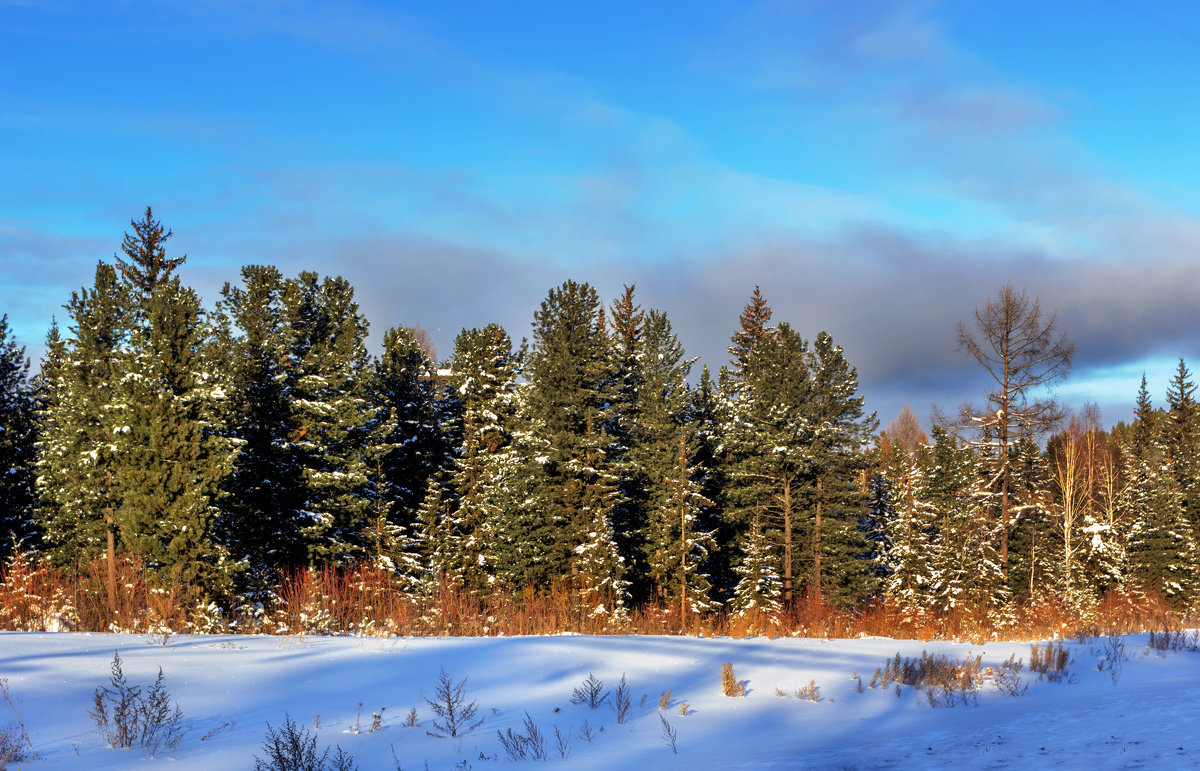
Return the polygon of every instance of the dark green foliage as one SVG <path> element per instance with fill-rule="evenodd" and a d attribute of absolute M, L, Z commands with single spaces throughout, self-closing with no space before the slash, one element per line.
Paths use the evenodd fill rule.
<path fill-rule="evenodd" d="M 229 389 L 223 432 L 237 443 L 238 451 L 230 475 L 223 481 L 222 514 L 219 530 L 221 541 L 246 571 L 245 580 L 251 585 L 268 585 L 281 569 L 304 564 L 308 553 L 302 538 L 304 490 L 296 481 L 301 475 L 301 453 L 292 438 L 296 432 L 292 411 L 294 369 L 291 354 L 291 335 L 283 303 L 284 279 L 275 267 L 247 266 L 242 269 L 243 287 L 225 285 L 218 307 L 218 327 Z"/>
<path fill-rule="evenodd" d="M 375 363 L 368 385 L 369 399 L 376 415 L 370 428 L 368 469 L 373 482 L 370 489 L 372 530 L 379 534 L 384 521 L 396 534 L 390 539 L 373 539 L 369 556 L 394 562 L 409 550 L 404 534 L 412 532 L 430 478 L 449 470 L 456 423 L 456 402 L 448 393 L 442 400 L 437 398 L 437 376 L 434 362 L 430 361 L 410 328 L 398 328 L 385 331 L 382 357 Z"/>
<path fill-rule="evenodd" d="M 613 537 L 612 518 L 620 493 L 610 454 L 613 448 L 609 427 L 614 417 L 608 408 L 615 392 L 601 305 L 593 287 L 569 281 L 550 292 L 535 315 L 533 348 L 530 355 L 528 409 L 530 431 L 547 441 L 544 459 L 540 489 L 533 499 L 543 524 L 553 540 L 549 554 L 529 556 L 536 562 L 540 556 L 555 574 L 570 572 L 578 578 L 582 603 L 594 610 L 623 607 L 625 594 L 624 565 Z"/>
<path fill-rule="evenodd" d="M 458 537 L 453 557 L 453 571 L 468 586 L 480 588 L 495 579 L 499 562 L 494 548 L 498 530 L 506 516 L 506 488 L 513 482 L 507 468 L 512 460 L 517 407 L 518 378 L 521 371 L 522 352 L 513 352 L 511 339 L 501 326 L 492 324 L 480 329 L 463 330 L 457 337 L 451 362 L 453 391 L 455 395 L 461 428 L 461 446 L 453 468 L 452 485 L 457 495 L 457 506 L 452 522 Z"/>
<path fill-rule="evenodd" d="M 148 566 L 188 580 L 201 580 L 215 590 L 220 584 L 224 552 L 214 540 L 211 526 L 217 515 L 215 497 L 232 461 L 232 446 L 218 435 L 214 408 L 223 393 L 208 373 L 204 354 L 208 335 L 197 296 L 174 280 L 155 288 L 142 308 L 142 325 L 131 332 L 132 356 L 120 387 L 121 408 L 117 411 L 121 424 L 115 437 L 121 460 L 112 479 L 123 498 L 115 516 L 123 548 L 142 556 Z"/>
<path fill-rule="evenodd" d="M 12 338 L 5 315 L 0 320 L 0 469 L 3 473 L 0 477 L 0 537 L 4 542 L 0 550 L 6 549 L 16 542 L 30 542 L 36 533 L 34 523 L 36 447 L 35 416 L 36 403 L 29 375 L 29 362 L 25 355 L 25 349 Z"/>
<path fill-rule="evenodd" d="M 66 307 L 71 321 L 68 338 L 62 338 L 55 326 L 47 339 L 47 358 L 40 377 L 42 399 L 39 412 L 38 490 L 41 501 L 38 522 L 52 555 L 65 564 L 103 551 L 107 535 L 123 498 L 113 479 L 123 460 L 116 442 L 117 430 L 122 427 L 120 383 L 128 368 L 128 340 L 129 296 L 111 265 L 98 264 L 93 287 L 73 293 Z"/>
<path fill-rule="evenodd" d="M 173 231 L 165 231 L 161 223 L 153 218 L 151 207 L 147 206 L 143 220 L 131 220 L 132 233 L 125 233 L 122 250 L 127 259 L 116 257 L 117 268 L 126 286 L 130 288 L 136 306 L 145 307 L 159 287 L 170 283 L 172 272 L 186 260 L 186 255 L 169 259 L 165 253 L 164 243 L 173 235 Z"/>
<path fill-rule="evenodd" d="M 306 271 L 284 285 L 283 304 L 289 334 L 288 375 L 292 432 L 288 438 L 295 448 L 301 478 L 292 482 L 302 487 L 305 520 L 300 530 L 311 563 L 346 562 L 362 554 L 362 539 L 369 522 L 368 507 L 370 482 L 365 448 L 372 419 L 365 387 L 368 363 L 364 341 L 368 322 L 360 315 L 350 283 L 339 277 L 322 277 Z"/>

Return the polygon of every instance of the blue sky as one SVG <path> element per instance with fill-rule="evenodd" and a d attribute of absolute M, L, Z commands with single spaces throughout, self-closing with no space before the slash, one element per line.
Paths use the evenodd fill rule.
<path fill-rule="evenodd" d="M 666 310 L 689 351 L 716 369 L 744 302 L 758 283 L 776 314 L 810 337 L 827 329 L 858 368 L 869 404 L 886 424 L 906 401 L 923 418 L 932 399 L 947 407 L 984 394 L 979 369 L 956 349 L 955 326 L 1008 280 L 1041 298 L 1079 344 L 1075 370 L 1059 394 L 1074 405 L 1097 401 L 1107 423 L 1128 417 L 1143 369 L 1159 404 L 1176 361 L 1200 355 L 1200 132 L 1200 6 L 1184 3 L 982 2 L 549 3 L 79 2 L 0 0 L 0 308 L 33 354 L 71 291 L 89 282 L 96 260 L 111 259 L 130 220 L 149 204 L 176 235 L 170 245 L 189 256 L 183 275 L 208 301 L 249 262 L 343 274 L 352 281 L 378 340 L 387 326 L 420 323 L 447 354 L 458 328 L 498 321 L 519 339 L 546 291 L 567 278 L 591 282 L 609 299 L 633 282 L 644 305 Z"/>

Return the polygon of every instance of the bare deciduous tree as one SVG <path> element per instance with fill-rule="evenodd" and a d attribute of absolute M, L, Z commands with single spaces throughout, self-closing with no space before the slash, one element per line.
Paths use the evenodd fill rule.
<path fill-rule="evenodd" d="M 898 446 L 910 457 L 915 456 L 920 447 L 930 445 L 930 439 L 921 426 L 919 421 L 907 403 L 906 403 L 896 419 L 891 422 L 881 436 L 881 447 L 886 447 L 892 445 Z"/>
<path fill-rule="evenodd" d="M 1000 555 L 1005 582 L 1008 576 L 1008 534 L 1015 522 L 1012 494 L 1013 471 L 1009 451 L 1010 446 L 1023 438 L 1036 439 L 1055 425 L 1064 415 L 1058 405 L 1041 394 L 1043 388 L 1067 377 L 1075 347 L 1064 331 L 1058 332 L 1057 312 L 1045 317 L 1038 300 L 1006 283 L 982 308 L 976 307 L 974 314 L 974 331 L 960 319 L 958 327 L 960 348 L 970 354 L 987 372 L 994 382 L 984 408 L 976 410 L 969 403 L 962 407 L 958 424 L 953 427 L 961 438 L 973 434 L 969 440 L 991 469 L 987 487 L 999 500 Z"/>

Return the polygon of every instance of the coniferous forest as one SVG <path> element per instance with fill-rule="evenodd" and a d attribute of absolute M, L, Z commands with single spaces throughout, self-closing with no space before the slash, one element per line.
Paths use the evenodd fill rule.
<path fill-rule="evenodd" d="M 739 319 L 730 319 L 729 361 L 716 372 L 695 368 L 664 311 L 640 306 L 633 286 L 611 299 L 574 280 L 550 289 L 536 310 L 527 342 L 495 324 L 459 332 L 448 358 L 436 362 L 420 328 L 387 329 L 377 358 L 365 347 L 368 326 L 345 279 L 309 273 L 288 277 L 272 266 L 246 266 L 209 308 L 178 278 L 168 230 L 147 209 L 126 234 L 120 255 L 65 301 L 63 324 L 50 326 L 38 374 L 0 321 L 0 491 L 7 560 L 0 602 L 9 628 L 230 628 L 504 632 L 503 614 L 547 613 L 542 630 L 791 629 L 829 619 L 871 630 L 1011 632 L 1064 619 L 1100 626 L 1119 617 L 1150 625 L 1189 612 L 1200 594 L 1200 409 L 1185 361 L 1157 407 L 1143 380 L 1133 422 L 1103 429 L 1091 414 L 1069 415 L 1040 396 L 1069 370 L 1073 346 L 1036 299 L 1005 285 L 958 330 L 963 350 L 997 378 L 980 406 L 938 416 L 928 436 L 908 408 L 884 429 L 863 402 L 855 368 L 829 334 L 790 327 L 755 286 Z"/>

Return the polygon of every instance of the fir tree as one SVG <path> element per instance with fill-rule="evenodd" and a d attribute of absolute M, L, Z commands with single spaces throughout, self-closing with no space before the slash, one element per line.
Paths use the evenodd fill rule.
<path fill-rule="evenodd" d="M 1164 442 L 1182 500 L 1184 510 L 1194 529 L 1200 526 L 1200 408 L 1195 399 L 1196 387 L 1182 358 L 1167 391 L 1167 414 L 1163 429 L 1165 433 Z"/>
<path fill-rule="evenodd" d="M 884 470 L 876 484 L 884 485 L 887 492 L 883 532 L 887 549 L 881 554 L 876 548 L 876 562 L 885 568 L 882 583 L 884 592 L 907 610 L 920 612 L 933 602 L 933 564 L 937 511 L 928 496 L 926 485 L 926 470 L 931 452 L 926 448 L 918 449 L 918 455 L 910 456 L 897 445 L 893 445 L 883 458 Z"/>
<path fill-rule="evenodd" d="M 1168 451 L 1160 442 L 1147 447 L 1141 457 L 1130 454 L 1131 504 L 1135 513 L 1131 529 L 1129 549 L 1133 575 L 1142 587 L 1156 591 L 1177 606 L 1187 603 L 1194 597 L 1197 589 L 1196 567 L 1199 550 L 1195 531 L 1185 511 L 1183 494 L 1179 488 Z"/>
<path fill-rule="evenodd" d="M 792 600 L 800 553 L 800 536 L 803 531 L 801 495 L 813 472 L 811 449 L 812 428 L 804 412 L 810 388 L 806 342 L 784 322 L 763 335 L 746 361 L 740 378 L 726 377 L 724 441 L 730 455 L 728 495 L 730 504 L 724 512 L 740 533 L 748 533 L 747 523 L 752 514 L 761 517 L 766 530 L 761 559 L 772 559 L 782 578 L 783 599 Z"/>
<path fill-rule="evenodd" d="M 374 418 L 369 427 L 368 469 L 374 478 L 371 491 L 376 513 L 385 510 L 390 526 L 407 531 L 415 525 L 417 511 L 426 496 L 429 478 L 448 470 L 453 439 L 452 411 L 453 397 L 437 398 L 437 376 L 435 368 L 411 329 L 396 328 L 385 331 L 382 357 L 375 363 L 369 382 L 369 399 L 374 408 Z M 380 553 L 372 556 L 381 559 L 393 556 Z"/>
<path fill-rule="evenodd" d="M 729 605 L 730 613 L 739 618 L 756 610 L 775 618 L 782 609 L 779 598 L 782 587 L 767 550 L 766 539 L 757 516 L 753 516 L 748 533 L 743 558 L 736 570 L 739 580 Z"/>
<path fill-rule="evenodd" d="M 117 268 L 124 282 L 130 289 L 137 308 L 145 308 L 158 288 L 169 283 L 174 270 L 186 260 L 186 255 L 169 259 L 166 255 L 164 244 L 173 235 L 173 231 L 165 231 L 161 223 L 153 218 L 152 209 L 148 205 L 142 220 L 131 220 L 132 233 L 125 233 L 122 250 L 128 260 L 116 256 Z"/>

